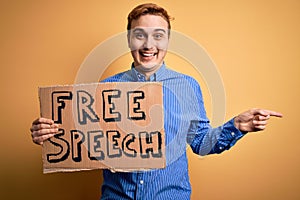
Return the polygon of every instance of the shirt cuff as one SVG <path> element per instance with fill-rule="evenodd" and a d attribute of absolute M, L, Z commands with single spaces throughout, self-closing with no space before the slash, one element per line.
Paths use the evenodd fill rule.
<path fill-rule="evenodd" d="M 234 126 L 234 118 L 232 118 L 232 119 L 228 121 L 228 122 L 223 125 L 223 134 L 225 134 L 225 138 L 228 138 L 230 142 L 230 147 L 231 147 L 240 139 L 246 134 L 242 132 Z"/>

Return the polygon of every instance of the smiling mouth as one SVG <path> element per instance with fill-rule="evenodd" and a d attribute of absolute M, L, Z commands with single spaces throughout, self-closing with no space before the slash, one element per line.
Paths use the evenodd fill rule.
<path fill-rule="evenodd" d="M 139 52 L 139 54 L 143 57 L 153 57 L 157 55 L 157 53 L 151 53 Z"/>

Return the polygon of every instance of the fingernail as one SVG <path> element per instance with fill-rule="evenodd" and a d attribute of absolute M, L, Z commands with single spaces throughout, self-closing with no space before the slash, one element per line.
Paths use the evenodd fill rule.
<path fill-rule="evenodd" d="M 53 128 L 59 128 L 59 124 L 54 124 L 50 126 Z"/>

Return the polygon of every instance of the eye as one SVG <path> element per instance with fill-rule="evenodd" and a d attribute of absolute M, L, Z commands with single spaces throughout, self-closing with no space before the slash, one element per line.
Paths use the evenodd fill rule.
<path fill-rule="evenodd" d="M 160 33 L 157 33 L 153 35 L 153 36 L 155 40 L 159 40 L 163 38 L 164 35 Z"/>
<path fill-rule="evenodd" d="M 145 37 L 145 35 L 141 33 L 135 33 L 135 38 L 140 39 L 144 39 Z"/>

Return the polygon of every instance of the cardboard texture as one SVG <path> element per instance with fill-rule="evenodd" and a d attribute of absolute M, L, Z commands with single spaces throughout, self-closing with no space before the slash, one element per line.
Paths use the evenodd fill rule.
<path fill-rule="evenodd" d="M 44 173 L 86 170 L 95 169 L 110 169 L 116 171 L 136 171 L 165 167 L 165 141 L 163 125 L 163 107 L 162 84 L 155 82 L 133 82 L 127 83 L 123 82 L 121 83 L 99 83 L 75 85 L 46 87 L 39 87 L 39 93 L 41 117 L 53 119 L 55 123 L 60 124 L 59 131 L 55 136 L 44 142 L 43 147 L 43 165 Z"/>

